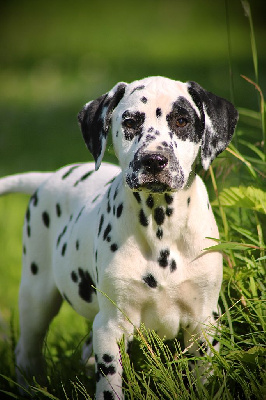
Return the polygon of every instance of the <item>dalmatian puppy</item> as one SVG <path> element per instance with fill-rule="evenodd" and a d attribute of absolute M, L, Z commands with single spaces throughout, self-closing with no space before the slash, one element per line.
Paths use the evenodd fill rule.
<path fill-rule="evenodd" d="M 226 148 L 232 137 L 238 118 L 237 112 L 231 103 L 205 90 L 195 82 L 184 83 L 161 77 L 150 77 L 129 84 L 119 83 L 109 92 L 86 104 L 79 114 L 78 119 L 85 142 L 96 162 L 96 169 L 92 163 L 67 166 L 54 173 L 29 173 L 3 178 L 0 182 L 0 193 L 13 192 L 24 192 L 32 194 L 25 218 L 23 244 L 23 270 L 19 298 L 20 320 L 20 338 L 16 348 L 16 358 L 18 381 L 25 386 L 24 377 L 43 377 L 45 365 L 42 354 L 42 344 L 52 318 L 57 314 L 64 299 L 80 314 L 93 322 L 93 344 L 97 382 L 96 399 L 105 400 L 123 399 L 122 370 L 118 341 L 124 336 L 127 343 L 131 340 L 135 329 L 142 323 L 165 338 L 174 338 L 181 328 L 184 332 L 184 340 L 191 354 L 197 355 L 209 352 L 208 343 L 217 349 L 218 345 L 208 332 L 207 326 L 215 327 L 218 316 L 217 303 L 222 280 L 222 255 L 218 252 L 203 251 L 215 243 L 211 238 L 219 238 L 217 226 L 210 206 L 206 189 L 200 177 L 195 174 L 194 169 L 199 154 L 203 168 L 207 170 L 214 158 Z M 112 130 L 113 143 L 120 167 L 102 162 L 109 129 Z M 198 341 L 190 341 L 191 337 L 198 337 Z"/>

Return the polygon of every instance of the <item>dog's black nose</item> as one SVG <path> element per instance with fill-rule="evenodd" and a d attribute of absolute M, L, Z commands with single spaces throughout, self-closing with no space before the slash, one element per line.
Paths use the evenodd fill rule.
<path fill-rule="evenodd" d="M 151 153 L 144 156 L 143 155 L 141 162 L 144 169 L 147 172 L 155 174 L 160 172 L 166 167 L 168 163 L 168 159 L 164 156 L 160 154 L 155 153 Z"/>

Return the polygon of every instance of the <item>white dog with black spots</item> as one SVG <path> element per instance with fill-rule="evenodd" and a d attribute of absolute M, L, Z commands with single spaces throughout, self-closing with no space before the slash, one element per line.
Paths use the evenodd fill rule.
<path fill-rule="evenodd" d="M 237 111 L 231 103 L 205 90 L 195 82 L 184 83 L 161 77 L 150 77 L 129 84 L 119 83 L 109 92 L 85 105 L 78 117 L 84 139 L 96 162 L 96 169 L 92 163 L 67 166 L 54 173 L 29 173 L 11 176 L 0 180 L 0 193 L 25 192 L 32 195 L 25 217 L 23 241 L 23 269 L 19 299 L 20 321 L 20 337 L 16 349 L 17 380 L 23 385 L 34 376 L 39 380 L 45 373 L 45 364 L 42 353 L 43 341 L 52 318 L 57 314 L 64 298 L 81 315 L 93 322 L 93 345 L 96 375 L 96 399 L 112 400 L 123 398 L 122 381 L 122 368 L 118 343 L 124 335 L 126 342 L 132 340 L 134 329 L 143 323 L 164 338 L 174 338 L 181 328 L 184 333 L 184 341 L 191 354 L 196 355 L 211 352 L 208 342 L 217 350 L 219 345 L 207 330 L 216 326 L 218 315 L 217 303 L 222 280 L 222 254 L 203 250 L 216 243 L 210 238 L 220 238 L 205 186 L 200 177 L 195 174 L 195 164 L 200 157 L 203 168 L 207 169 L 215 157 L 225 149 L 231 140 L 238 118 Z M 105 163 L 101 163 L 109 130 L 112 130 L 113 143 L 120 167 Z"/>

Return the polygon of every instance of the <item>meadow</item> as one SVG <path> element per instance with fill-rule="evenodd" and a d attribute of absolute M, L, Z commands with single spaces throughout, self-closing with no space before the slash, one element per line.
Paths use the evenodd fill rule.
<path fill-rule="evenodd" d="M 201 361 L 212 364 L 213 373 L 204 386 L 189 370 L 187 352 L 182 346 L 182 337 L 167 343 L 143 326 L 136 331 L 130 359 L 120 342 L 123 365 L 126 399 L 227 399 L 266 399 L 265 348 L 265 230 L 266 225 L 265 162 L 265 104 L 263 94 L 266 88 L 265 7 L 261 2 L 250 2 L 251 12 L 247 1 L 220 1 L 202 0 L 193 2 L 166 0 L 95 2 L 80 0 L 76 2 L 12 1 L 3 4 L 0 28 L 1 60 L 0 79 L 0 176 L 30 170 L 52 170 L 73 162 L 92 160 L 82 141 L 76 116 L 83 104 L 107 91 L 118 81 L 130 81 L 150 75 L 161 75 L 180 80 L 195 80 L 209 90 L 232 101 L 238 109 L 240 117 L 234 138 L 228 149 L 217 158 L 207 172 L 197 169 L 206 184 L 220 232 L 220 240 L 213 250 L 222 250 L 224 261 L 224 278 L 219 302 L 221 310 L 219 334 L 222 349 L 211 358 L 203 356 Z M 14 347 L 19 335 L 18 316 L 18 293 L 21 270 L 22 228 L 28 197 L 24 195 L 10 195 L 0 198 L 0 398 L 21 399 L 15 379 Z M 95 387 L 93 368 L 88 371 L 80 362 L 81 347 L 91 329 L 91 321 L 86 321 L 75 313 L 68 304 L 64 304 L 60 313 L 54 320 L 48 333 L 44 349 L 48 365 L 48 384 L 45 388 L 36 383 L 33 390 L 37 399 L 93 399 Z M 104 160 L 117 162 L 110 141 Z"/>

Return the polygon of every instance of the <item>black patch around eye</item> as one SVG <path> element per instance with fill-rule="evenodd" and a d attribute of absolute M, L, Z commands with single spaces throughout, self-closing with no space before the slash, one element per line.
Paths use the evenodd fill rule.
<path fill-rule="evenodd" d="M 204 128 L 204 116 L 202 113 L 200 118 L 191 104 L 188 100 L 181 96 L 177 101 L 173 103 L 172 109 L 170 113 L 166 117 L 169 129 L 180 139 L 184 141 L 188 139 L 189 141 L 197 143 L 201 140 L 203 134 Z M 185 119 L 188 123 L 183 127 L 178 126 L 177 122 L 180 118 Z"/>
<path fill-rule="evenodd" d="M 135 112 L 131 112 L 127 109 L 122 115 L 122 125 L 124 133 L 125 139 L 130 141 L 136 136 L 141 136 L 142 132 L 142 128 L 145 120 L 145 113 Z M 127 126 L 126 124 L 129 119 L 132 126 Z"/>

